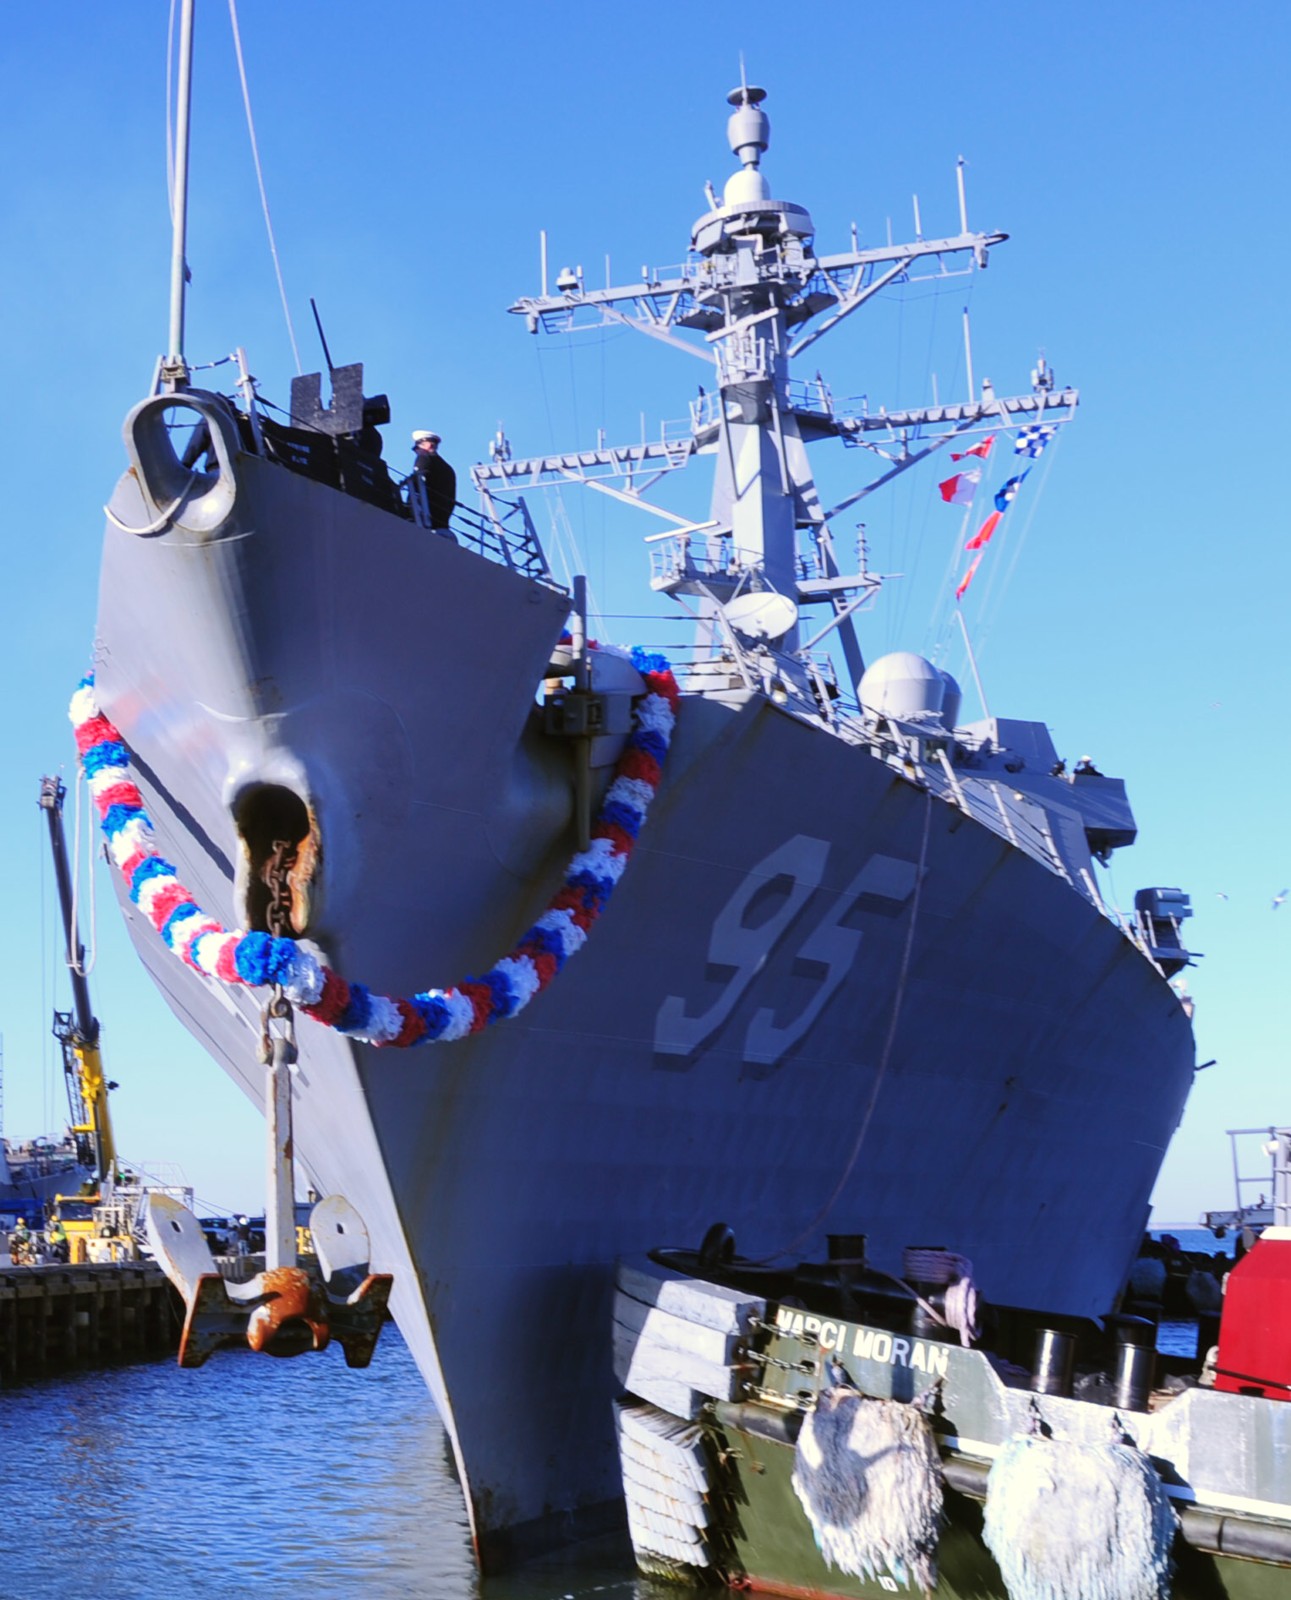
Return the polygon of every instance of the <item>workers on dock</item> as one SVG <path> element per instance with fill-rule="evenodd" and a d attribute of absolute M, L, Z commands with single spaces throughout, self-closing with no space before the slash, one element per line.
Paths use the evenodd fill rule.
<path fill-rule="evenodd" d="M 49 1258 L 55 1262 L 68 1262 L 69 1248 L 66 1232 L 58 1215 L 54 1213 L 50 1217 L 45 1230 L 45 1240 Z"/>
<path fill-rule="evenodd" d="M 34 1259 L 32 1236 L 25 1217 L 19 1215 L 9 1236 L 10 1259 L 13 1265 L 31 1265 Z"/>

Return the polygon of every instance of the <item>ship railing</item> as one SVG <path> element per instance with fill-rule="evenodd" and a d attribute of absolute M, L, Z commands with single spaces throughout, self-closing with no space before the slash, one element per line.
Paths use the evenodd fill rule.
<path fill-rule="evenodd" d="M 665 447 L 673 446 L 680 450 L 683 446 L 688 457 L 695 428 L 692 415 L 684 419 L 668 419 L 661 422 L 659 431 L 660 441 Z"/>
<path fill-rule="evenodd" d="M 1136 911 L 1126 912 L 1105 900 L 1091 871 L 1086 867 L 1080 867 L 1077 876 L 1077 886 L 1082 888 L 1087 896 L 1111 923 L 1165 976 L 1170 976 L 1162 968 L 1160 958 L 1162 951 L 1159 938 L 1155 936 L 1144 914 Z"/>
<path fill-rule="evenodd" d="M 923 774 L 932 790 L 989 829 L 1069 881 L 1073 881 L 1070 870 L 1055 842 L 1047 813 L 1041 804 L 992 780 L 956 771 L 949 757 L 943 748 L 923 763 Z"/>
<path fill-rule="evenodd" d="M 821 375 L 817 374 L 812 380 L 791 379 L 787 385 L 788 400 L 792 409 L 818 415 L 833 416 L 835 407 L 832 391 Z"/>
<path fill-rule="evenodd" d="M 817 711 L 823 721 L 835 732 L 840 731 L 843 721 L 853 709 L 859 713 L 859 707 L 846 696 L 839 681 L 836 663 L 827 651 L 798 651 L 792 659 L 799 665 L 804 673 Z"/>
<path fill-rule="evenodd" d="M 733 641 L 715 647 L 711 645 L 679 646 L 672 641 L 660 644 L 645 644 L 641 647 L 648 652 L 658 652 L 666 656 L 681 691 L 686 694 L 713 693 L 752 690 L 761 685 L 761 676 L 752 669 L 746 653 Z"/>
<path fill-rule="evenodd" d="M 766 381 L 771 377 L 772 363 L 771 347 L 768 340 L 754 329 L 747 328 L 731 333 L 717 348 L 718 379 L 723 387 L 739 383 Z"/>
<path fill-rule="evenodd" d="M 1263 1127 L 1226 1130 L 1230 1141 L 1236 1207 L 1230 1212 L 1207 1212 L 1202 1220 L 1205 1226 L 1242 1226 L 1249 1221 L 1265 1224 L 1270 1215 L 1273 1225 L 1283 1227 L 1291 1225 L 1291 1127 L 1270 1125 Z M 1257 1160 L 1260 1155 L 1267 1158 L 1270 1166 L 1264 1171 L 1243 1175 L 1240 1167 Z M 1248 1190 L 1259 1190 L 1253 1199 Z"/>
<path fill-rule="evenodd" d="M 799 552 L 794 558 L 795 576 L 799 582 L 814 580 L 824 576 L 818 555 Z"/>
<path fill-rule="evenodd" d="M 689 403 L 690 414 L 689 423 L 692 434 L 697 434 L 720 425 L 722 414 L 722 398 L 720 392 L 709 393 L 701 389 L 697 397 Z"/>
<path fill-rule="evenodd" d="M 1127 913 L 1118 911 L 1114 913 L 1114 918 L 1133 942 L 1159 966 L 1159 955 L 1186 955 L 1182 921 L 1177 918 L 1154 917 L 1145 911 L 1137 910 Z M 1175 944 L 1164 943 L 1161 928 L 1162 922 L 1171 929 Z"/>
<path fill-rule="evenodd" d="M 484 497 L 484 511 L 477 511 L 459 502 L 454 503 L 447 530 L 460 546 L 471 549 L 486 558 L 532 579 L 557 588 L 523 497 L 510 501 L 488 492 Z M 425 486 L 418 474 L 413 471 L 402 481 L 412 519 L 420 527 L 432 532 L 432 522 Z"/>
<path fill-rule="evenodd" d="M 729 532 L 718 533 L 707 529 L 685 529 L 674 533 L 669 531 L 649 537 L 650 578 L 653 589 L 661 589 L 685 579 L 737 578 L 740 572 L 732 537 Z"/>

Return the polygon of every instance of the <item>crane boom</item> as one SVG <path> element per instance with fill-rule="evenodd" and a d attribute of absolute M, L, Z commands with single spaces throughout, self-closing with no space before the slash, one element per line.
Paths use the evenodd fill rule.
<path fill-rule="evenodd" d="M 72 989 L 73 1009 L 70 1013 L 55 1013 L 54 1032 L 62 1047 L 73 1131 L 85 1164 L 92 1167 L 101 1183 L 112 1175 L 116 1154 L 108 1102 L 109 1086 L 103 1074 L 99 1045 L 100 1025 L 92 1010 L 84 967 L 84 952 L 76 922 L 72 883 L 62 821 L 65 787 L 58 777 L 42 777 L 39 802 L 46 815 L 65 936 L 66 960 Z"/>

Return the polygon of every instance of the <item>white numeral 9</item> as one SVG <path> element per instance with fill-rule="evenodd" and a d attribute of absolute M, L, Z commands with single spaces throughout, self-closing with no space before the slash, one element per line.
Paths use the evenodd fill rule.
<path fill-rule="evenodd" d="M 655 1051 L 670 1055 L 689 1055 L 725 1022 L 753 979 L 765 965 L 770 953 L 821 881 L 829 851 L 828 842 L 798 834 L 751 869 L 715 921 L 710 938 L 708 956 L 709 964 L 732 969 L 732 975 L 713 1004 L 698 1017 L 687 1016 L 683 998 L 669 995 L 660 1006 L 655 1029 Z M 791 891 L 772 916 L 755 927 L 747 927 L 744 920 L 757 894 L 778 878 L 791 877 Z"/>

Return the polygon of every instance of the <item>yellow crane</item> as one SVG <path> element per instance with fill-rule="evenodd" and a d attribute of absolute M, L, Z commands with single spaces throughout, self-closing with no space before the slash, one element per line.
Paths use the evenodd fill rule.
<path fill-rule="evenodd" d="M 109 1091 L 117 1086 L 104 1077 L 99 1041 L 101 1027 L 91 1008 L 62 819 L 65 786 L 56 776 L 41 779 L 39 803 L 46 814 L 66 943 L 66 959 L 74 1003 L 70 1012 L 55 1012 L 53 1030 L 61 1046 L 73 1135 L 82 1165 L 91 1170 L 97 1180 L 97 1191 L 56 1198 L 57 1212 L 66 1230 L 76 1259 L 76 1234 L 93 1232 L 93 1208 L 111 1196 L 117 1157 L 108 1102 Z"/>

